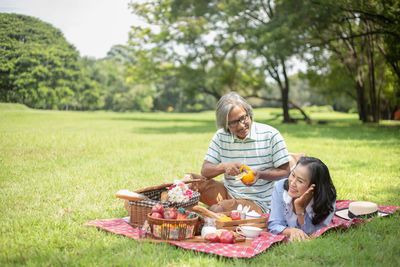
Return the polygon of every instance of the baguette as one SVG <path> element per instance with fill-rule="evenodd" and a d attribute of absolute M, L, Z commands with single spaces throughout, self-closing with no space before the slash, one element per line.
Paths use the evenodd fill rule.
<path fill-rule="evenodd" d="M 116 193 L 116 197 L 119 198 L 132 201 L 140 201 L 146 199 L 148 199 L 148 197 L 142 194 L 137 193 L 129 191 L 130 190 L 120 190 Z"/>
<path fill-rule="evenodd" d="M 205 217 L 209 217 L 217 219 L 220 219 L 222 216 L 211 211 L 204 207 L 197 205 L 193 207 L 192 210 L 197 212 L 204 216 Z"/>

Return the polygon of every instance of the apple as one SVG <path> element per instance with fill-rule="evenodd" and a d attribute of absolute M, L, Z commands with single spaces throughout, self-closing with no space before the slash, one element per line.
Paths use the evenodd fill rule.
<path fill-rule="evenodd" d="M 163 215 L 160 213 L 156 212 L 152 212 L 151 215 L 151 217 L 158 218 L 163 218 Z"/>
<path fill-rule="evenodd" d="M 208 233 L 205 237 L 204 239 L 207 241 L 209 241 L 213 243 L 217 243 L 220 242 L 220 238 L 219 238 L 218 234 L 214 233 Z"/>
<path fill-rule="evenodd" d="M 187 214 L 183 214 L 178 212 L 177 215 L 177 220 L 181 220 L 186 219 L 189 217 L 185 215 Z"/>
<path fill-rule="evenodd" d="M 225 231 L 221 233 L 220 238 L 220 242 L 222 243 L 226 243 L 233 244 L 234 242 L 234 233 L 231 231 Z"/>
<path fill-rule="evenodd" d="M 180 206 L 177 210 L 177 218 L 178 220 L 187 219 L 188 215 L 186 215 L 187 210 L 181 207 Z"/>
<path fill-rule="evenodd" d="M 241 220 L 241 214 L 239 212 L 235 211 L 236 212 L 232 212 L 230 216 L 232 219 L 233 220 Z"/>
<path fill-rule="evenodd" d="M 162 214 L 163 214 L 164 210 L 164 207 L 159 203 L 155 204 L 152 208 L 152 212 L 156 212 Z"/>
<path fill-rule="evenodd" d="M 164 219 L 176 219 L 177 217 L 177 212 L 176 208 L 165 208 L 164 211 Z"/>

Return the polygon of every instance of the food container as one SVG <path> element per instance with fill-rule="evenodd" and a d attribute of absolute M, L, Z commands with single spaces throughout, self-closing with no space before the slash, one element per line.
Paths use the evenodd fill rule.
<path fill-rule="evenodd" d="M 259 218 L 249 219 L 247 216 L 246 219 L 242 220 L 222 221 L 221 221 L 217 219 L 216 222 L 217 229 L 222 229 L 236 231 L 237 226 L 245 225 L 249 225 L 261 228 L 266 231 L 267 225 L 267 218 L 262 216 Z M 230 216 L 230 212 L 224 212 L 225 216 Z"/>
<path fill-rule="evenodd" d="M 154 238 L 168 240 L 182 240 L 194 237 L 195 228 L 198 220 L 198 216 L 192 219 L 183 219 L 179 220 L 175 219 L 164 219 L 151 217 L 149 212 L 147 218 L 150 228 L 150 233 Z"/>
<path fill-rule="evenodd" d="M 198 202 L 200 197 L 200 193 L 193 191 L 192 198 L 185 202 L 180 203 L 176 203 L 168 201 L 161 201 L 161 196 L 162 192 L 167 191 L 170 184 L 163 184 L 154 186 L 134 191 L 137 193 L 140 193 L 148 197 L 149 199 L 137 201 L 129 201 L 130 217 L 130 225 L 137 227 L 142 227 L 144 223 L 148 218 L 148 214 L 151 213 L 151 209 L 155 204 L 160 203 L 164 208 L 175 207 L 182 207 L 190 210 L 191 207 L 195 206 Z"/>
<path fill-rule="evenodd" d="M 205 218 L 205 222 L 201 231 L 201 237 L 204 239 L 207 234 L 211 233 L 215 233 L 217 231 L 216 226 L 216 219 L 214 218 Z"/>
<path fill-rule="evenodd" d="M 258 213 L 253 211 L 251 212 L 247 212 L 245 216 L 247 220 L 248 219 L 256 219 L 261 218 L 261 215 Z"/>

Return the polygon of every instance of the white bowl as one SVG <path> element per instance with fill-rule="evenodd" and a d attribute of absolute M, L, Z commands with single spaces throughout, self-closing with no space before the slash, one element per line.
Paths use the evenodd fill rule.
<path fill-rule="evenodd" d="M 246 219 L 254 219 L 261 218 L 261 215 L 254 211 L 250 211 L 252 212 L 247 212 L 246 215 Z"/>

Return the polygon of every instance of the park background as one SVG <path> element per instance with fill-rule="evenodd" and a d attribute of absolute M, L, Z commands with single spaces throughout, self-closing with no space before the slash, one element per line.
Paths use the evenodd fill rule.
<path fill-rule="evenodd" d="M 399 214 L 342 233 L 333 232 L 309 243 L 278 245 L 252 260 L 231 260 L 185 251 L 164 245 L 142 244 L 82 226 L 88 220 L 127 216 L 121 201 L 114 198 L 115 191 L 125 188 L 132 190 L 173 180 L 188 172 L 198 172 L 210 140 L 216 129 L 213 110 L 219 97 L 227 91 L 237 91 L 256 107 L 255 120 L 275 126 L 284 136 L 290 152 L 303 152 L 320 158 L 329 166 L 340 199 L 367 200 L 383 205 L 400 205 L 399 146 L 399 122 L 393 120 L 400 102 L 399 69 L 400 48 L 399 5 L 396 1 L 197 1 L 148 1 L 132 2 L 128 9 L 147 22 L 146 26 L 132 25 L 127 43 L 113 46 L 105 57 L 98 59 L 80 55 L 77 49 L 65 39 L 62 32 L 44 21 L 25 15 L 0 13 L 0 102 L 0 149 L 1 207 L 2 213 L 0 262 L 4 265 L 173 265 L 237 265 L 248 264 L 371 265 L 378 262 L 398 267 L 400 261 Z M 306 65 L 303 71 L 292 73 L 296 61 Z"/>

